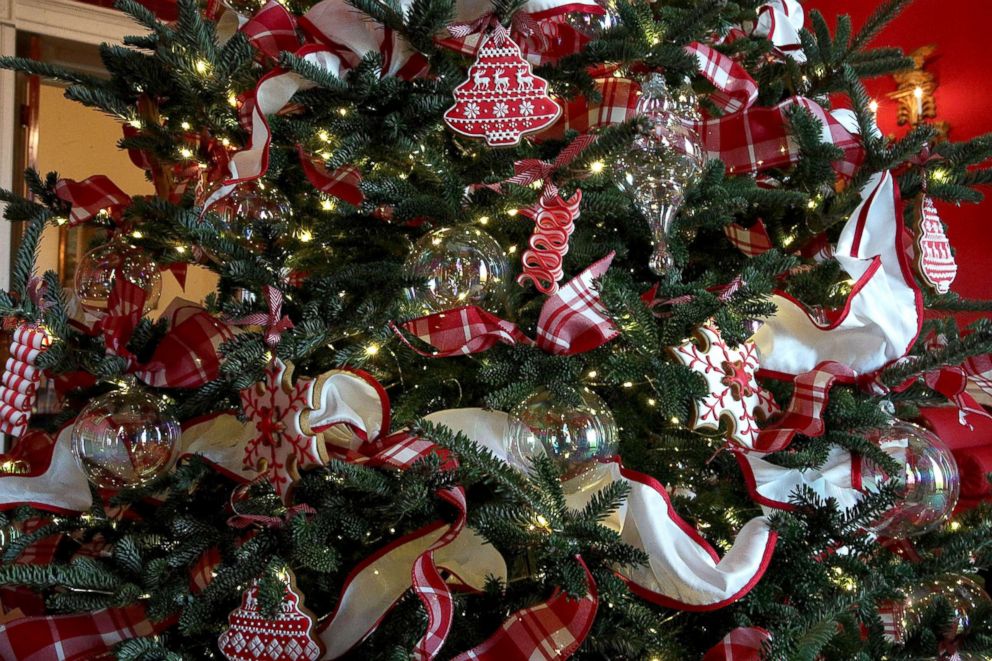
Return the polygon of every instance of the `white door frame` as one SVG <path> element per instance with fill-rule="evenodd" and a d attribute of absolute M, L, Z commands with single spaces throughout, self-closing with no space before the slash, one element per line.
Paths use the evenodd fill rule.
<path fill-rule="evenodd" d="M 22 32 L 58 38 L 83 44 L 120 43 L 125 35 L 142 34 L 145 30 L 120 11 L 88 5 L 72 0 L 0 0 L 0 55 L 11 56 L 16 54 L 17 32 Z M 8 70 L 0 70 L 0 188 L 10 190 L 13 184 L 15 159 L 14 146 L 16 133 L 19 129 L 18 115 L 20 110 L 15 107 L 15 73 Z M 0 218 L 0 290 L 9 288 L 12 228 L 11 223 Z"/>

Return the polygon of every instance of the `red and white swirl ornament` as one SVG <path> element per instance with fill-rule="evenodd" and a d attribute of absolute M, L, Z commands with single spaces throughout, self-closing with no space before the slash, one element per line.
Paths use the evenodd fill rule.
<path fill-rule="evenodd" d="M 42 371 L 36 364 L 38 357 L 48 349 L 52 339 L 42 327 L 28 323 L 23 323 L 15 329 L 9 351 L 10 355 L 6 362 L 0 381 L 0 432 L 17 437 L 21 436 L 27 428 L 37 396 L 37 389 L 42 376 Z"/>
<path fill-rule="evenodd" d="M 573 196 L 566 201 L 557 191 L 550 195 L 543 195 L 535 206 L 519 212 L 534 221 L 535 225 L 529 244 L 529 249 L 522 255 L 523 271 L 516 282 L 521 285 L 531 282 L 537 290 L 547 295 L 555 295 L 559 289 L 558 283 L 563 277 L 563 259 L 569 248 L 569 239 L 575 228 L 574 222 L 578 217 L 581 198 L 581 190 L 577 190 Z"/>

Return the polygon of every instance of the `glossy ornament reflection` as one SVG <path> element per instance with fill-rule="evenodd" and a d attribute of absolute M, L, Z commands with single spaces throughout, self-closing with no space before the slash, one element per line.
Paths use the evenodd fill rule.
<path fill-rule="evenodd" d="M 928 610 L 935 606 L 938 601 L 943 602 L 950 610 L 950 617 L 942 632 L 945 640 L 951 640 L 964 633 L 970 628 L 973 615 L 980 608 L 992 607 L 992 600 L 977 578 L 961 574 L 948 574 L 927 581 L 911 591 L 905 600 L 886 609 L 892 621 L 891 636 L 895 643 L 901 644 L 905 642 L 907 631 L 921 624 Z"/>
<path fill-rule="evenodd" d="M 690 87 L 680 88 L 679 102 L 670 93 L 661 74 L 651 74 L 642 87 L 636 110 L 638 115 L 646 120 L 647 126 L 635 139 L 630 149 L 620 154 L 613 166 L 614 177 L 620 189 L 632 197 L 638 209 L 648 221 L 654 247 L 649 266 L 654 273 L 661 275 L 673 266 L 673 259 L 669 249 L 669 239 L 673 223 L 684 202 L 686 190 L 695 182 L 701 173 L 706 160 L 701 141 L 690 125 L 699 115 L 688 115 L 689 108 L 696 104 Z"/>
<path fill-rule="evenodd" d="M 437 229 L 422 237 L 415 245 L 405 263 L 405 270 L 409 278 L 419 281 L 407 290 L 407 296 L 422 313 L 439 312 L 465 305 L 476 305 L 489 309 L 495 308 L 504 294 L 509 267 L 502 248 L 496 240 L 480 229 L 469 225 Z"/>
<path fill-rule="evenodd" d="M 116 278 L 120 274 L 129 282 L 137 286 L 145 292 L 144 312 L 148 312 L 157 306 L 162 290 L 162 279 L 159 266 L 144 250 L 129 243 L 124 235 L 116 234 L 109 243 L 96 247 L 85 254 L 78 265 L 74 277 L 74 290 L 79 301 L 84 309 L 103 312 L 107 309 Z"/>
<path fill-rule="evenodd" d="M 546 456 L 552 459 L 562 473 L 562 479 L 572 491 L 582 489 L 584 481 L 576 478 L 595 478 L 597 464 L 616 455 L 619 443 L 617 426 L 611 411 L 600 397 L 588 389 L 582 389 L 577 392 L 578 402 L 563 401 L 546 389 L 540 389 L 529 396 L 510 411 L 510 420 L 508 445 L 513 462 L 519 468 L 527 470 L 535 457 Z"/>
<path fill-rule="evenodd" d="M 905 468 L 900 472 L 890 475 L 874 464 L 866 462 L 863 469 L 863 480 L 866 485 L 881 484 L 891 479 L 898 485 L 898 497 L 893 506 L 869 527 L 881 537 L 900 539 L 932 532 L 944 524 L 956 506 L 960 491 L 960 479 L 957 464 L 950 450 L 936 435 L 918 426 L 897 420 L 889 427 L 872 431 L 866 437 Z"/>
<path fill-rule="evenodd" d="M 114 489 L 142 486 L 161 476 L 171 469 L 178 457 L 181 430 L 178 422 L 168 411 L 164 401 L 137 384 L 131 383 L 93 399 L 79 414 L 74 424 L 71 435 L 73 455 L 90 482 L 99 488 Z"/>

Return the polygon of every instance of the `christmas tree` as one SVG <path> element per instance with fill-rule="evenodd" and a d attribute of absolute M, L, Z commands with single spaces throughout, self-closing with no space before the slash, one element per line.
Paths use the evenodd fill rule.
<path fill-rule="evenodd" d="M 107 79 L 16 58 L 0 65 L 67 82 L 66 96 L 122 121 L 121 145 L 155 185 L 155 195 L 130 198 L 100 173 L 80 182 L 28 171 L 29 199 L 4 191 L 5 217 L 23 230 L 9 292 L 0 293 L 0 312 L 13 336 L 0 390 L 0 426 L 16 440 L 1 463 L 0 657 L 16 659 L 333 659 L 858 659 L 987 658 L 992 651 L 992 605 L 979 575 L 992 561 L 992 509 L 954 510 L 963 480 L 986 482 L 981 465 L 959 465 L 939 437 L 916 424 L 922 407 L 951 406 L 965 428 L 989 415 L 963 392 L 970 381 L 989 389 L 992 322 L 959 328 L 948 313 L 992 308 L 948 291 L 957 269 L 933 201 L 978 202 L 992 141 L 946 142 L 925 123 L 898 139 L 881 136 L 862 80 L 912 67 L 900 50 L 868 45 L 907 0 L 882 0 L 865 26 L 827 20 L 794 0 L 399 0 L 117 2 L 137 23 L 125 45 L 102 47 Z M 33 264 L 42 229 L 65 223 L 105 229 L 68 287 Z M 203 303 L 176 302 L 154 320 L 163 268 L 181 272 L 191 263 L 217 273 L 217 291 Z M 31 417 L 42 378 L 58 384 L 61 414 Z"/>

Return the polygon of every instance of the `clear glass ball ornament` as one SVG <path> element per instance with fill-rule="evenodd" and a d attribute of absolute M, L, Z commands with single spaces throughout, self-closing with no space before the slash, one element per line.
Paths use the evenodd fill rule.
<path fill-rule="evenodd" d="M 632 197 L 638 209 L 648 219 L 654 250 L 649 265 L 653 272 L 660 275 L 672 267 L 673 261 L 668 245 L 673 222 L 683 204 L 686 190 L 699 177 L 705 164 L 706 157 L 699 137 L 690 126 L 697 115 L 689 114 L 689 108 L 695 106 L 695 96 L 689 87 L 679 87 L 681 101 L 675 101 L 661 74 L 651 74 L 642 87 L 636 110 L 638 115 L 647 119 L 648 127 L 636 137 L 630 149 L 620 155 L 613 164 L 613 174 L 619 188 Z"/>
<path fill-rule="evenodd" d="M 611 411 L 599 396 L 585 388 L 577 391 L 579 403 L 562 401 L 549 390 L 542 388 L 529 396 L 510 411 L 508 446 L 513 464 L 522 469 L 529 467 L 535 457 L 547 456 L 553 460 L 562 473 L 562 481 L 571 482 L 572 491 L 581 489 L 583 480 L 575 478 L 593 479 L 597 465 L 617 454 L 619 440 L 617 426 Z"/>
<path fill-rule="evenodd" d="M 618 17 L 611 11 L 607 8 L 604 14 L 594 14 L 575 12 L 569 12 L 562 17 L 563 22 L 570 26 L 578 32 L 592 39 L 599 39 L 608 30 L 618 24 Z"/>
<path fill-rule="evenodd" d="M 407 290 L 407 296 L 421 312 L 439 312 L 463 305 L 478 305 L 485 308 L 493 308 L 505 292 L 507 275 L 509 268 L 503 249 L 495 239 L 485 232 L 473 226 L 457 226 L 434 230 L 421 238 L 414 246 L 405 263 L 407 276 L 420 282 Z"/>
<path fill-rule="evenodd" d="M 148 312 L 157 306 L 162 290 L 162 278 L 158 264 L 144 250 L 129 243 L 123 234 L 117 234 L 109 243 L 96 247 L 85 254 L 78 265 L 74 277 L 74 289 L 78 299 L 83 308 L 93 311 L 106 311 L 118 272 L 127 280 L 142 289 L 146 295 L 143 311 Z"/>
<path fill-rule="evenodd" d="M 896 503 L 868 528 L 880 536 L 896 539 L 902 539 L 931 532 L 943 525 L 954 510 L 960 494 L 960 477 L 956 462 L 950 450 L 936 435 L 918 426 L 902 421 L 896 421 L 889 427 L 872 431 L 866 437 L 905 468 L 892 476 L 879 467 L 867 461 L 863 467 L 863 482 L 868 486 L 882 484 L 891 479 L 897 483 L 898 495 Z"/>
<path fill-rule="evenodd" d="M 944 633 L 946 639 L 952 639 L 964 633 L 970 626 L 973 614 L 980 606 L 992 606 L 992 600 L 980 583 L 967 575 L 959 574 L 948 574 L 928 581 L 916 588 L 896 610 L 897 631 L 901 632 L 920 623 L 926 610 L 940 599 L 950 607 L 952 614 Z"/>
<path fill-rule="evenodd" d="M 223 215 L 227 229 L 250 241 L 266 235 L 266 230 L 272 230 L 273 226 L 287 221 L 293 217 L 293 206 L 287 197 L 278 189 L 271 186 L 243 185 L 236 188 L 226 200 Z"/>
<path fill-rule="evenodd" d="M 181 431 L 178 421 L 168 413 L 165 402 L 136 384 L 127 384 L 121 388 L 104 394 L 91 401 L 79 414 L 74 424 L 71 435 L 73 455 L 90 482 L 99 488 L 112 489 L 142 486 L 161 476 L 171 469 L 178 457 Z"/>

